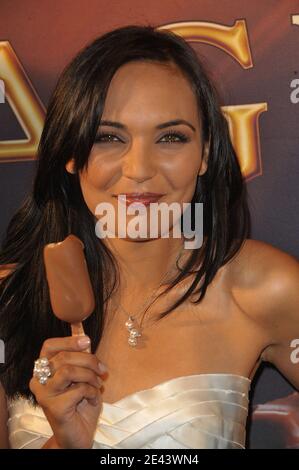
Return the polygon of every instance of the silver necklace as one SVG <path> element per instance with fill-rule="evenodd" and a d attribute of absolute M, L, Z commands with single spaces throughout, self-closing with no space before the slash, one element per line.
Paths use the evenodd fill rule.
<path fill-rule="evenodd" d="M 143 330 L 142 325 L 145 313 L 147 308 L 150 304 L 152 300 L 156 293 L 163 283 L 163 282 L 170 272 L 171 267 L 164 275 L 158 286 L 147 300 L 143 304 L 140 310 L 137 314 L 133 315 L 127 312 L 119 302 L 119 306 L 126 315 L 128 317 L 125 323 L 126 328 L 129 334 L 128 337 L 128 343 L 131 347 L 135 347 L 138 343 L 138 338 L 142 337 L 142 332 Z M 184 247 L 184 243 L 175 261 L 175 265 L 177 263 L 180 257 Z M 143 316 L 138 326 L 137 317 L 139 317 L 139 313 L 143 313 Z"/>

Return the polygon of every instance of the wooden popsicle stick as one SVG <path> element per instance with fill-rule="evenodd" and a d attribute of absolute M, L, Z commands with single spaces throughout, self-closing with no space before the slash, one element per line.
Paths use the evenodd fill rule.
<path fill-rule="evenodd" d="M 72 336 L 85 336 L 85 334 L 82 322 L 77 322 L 75 323 L 71 323 L 71 326 Z M 91 353 L 91 349 L 89 346 L 88 348 L 83 351 L 85 352 Z"/>

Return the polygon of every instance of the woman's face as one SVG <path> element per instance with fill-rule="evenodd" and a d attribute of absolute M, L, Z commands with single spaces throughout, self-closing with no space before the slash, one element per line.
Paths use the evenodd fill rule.
<path fill-rule="evenodd" d="M 195 190 L 197 175 L 203 174 L 207 168 L 208 145 L 203 146 L 201 136 L 201 124 L 199 119 L 196 98 L 188 81 L 176 67 L 144 62 L 131 62 L 118 69 L 111 82 L 106 99 L 97 137 L 90 154 L 87 167 L 80 172 L 80 182 L 85 201 L 93 215 L 98 204 L 108 202 L 113 206 L 116 218 L 118 213 L 118 195 L 132 193 L 157 193 L 162 195 L 157 202 L 170 204 L 174 202 L 187 203 L 191 201 Z M 66 165 L 67 171 L 72 171 L 72 159 Z M 178 121 L 178 124 L 165 124 L 170 121 Z M 145 216 L 149 216 L 148 205 Z M 127 216 L 127 221 L 134 216 Z M 111 121 L 106 124 L 102 121 Z M 116 237 L 118 231 L 116 226 Z"/>

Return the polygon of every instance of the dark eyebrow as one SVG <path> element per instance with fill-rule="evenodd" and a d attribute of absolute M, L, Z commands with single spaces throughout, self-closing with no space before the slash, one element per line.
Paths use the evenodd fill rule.
<path fill-rule="evenodd" d="M 167 127 L 174 126 L 182 124 L 184 124 L 188 126 L 195 132 L 196 132 L 196 130 L 194 126 L 189 122 L 183 119 L 178 119 L 174 120 L 168 121 L 167 122 L 160 124 L 156 126 L 156 129 L 162 129 Z M 123 124 L 119 122 L 112 121 L 106 120 L 101 120 L 100 123 L 101 126 L 110 126 L 121 129 L 127 130 L 127 127 Z"/>

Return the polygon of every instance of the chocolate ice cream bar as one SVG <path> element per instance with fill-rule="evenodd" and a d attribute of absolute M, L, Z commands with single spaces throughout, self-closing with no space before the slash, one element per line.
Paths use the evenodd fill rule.
<path fill-rule="evenodd" d="M 62 241 L 57 243 L 50 243 L 44 247 L 44 259 L 49 289 L 51 303 L 54 314 L 60 319 L 70 323 L 72 327 L 72 335 L 85 334 L 81 322 L 87 318 L 93 311 L 95 307 L 95 299 L 84 254 L 84 245 L 79 238 L 71 234 Z"/>

